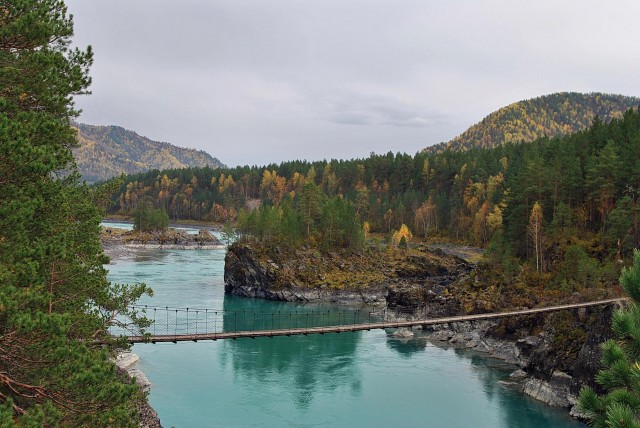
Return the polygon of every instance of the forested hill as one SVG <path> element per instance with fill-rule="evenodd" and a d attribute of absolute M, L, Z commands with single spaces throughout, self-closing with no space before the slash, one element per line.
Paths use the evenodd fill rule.
<path fill-rule="evenodd" d="M 178 147 L 168 143 L 154 141 L 130 131 L 117 126 L 96 126 L 77 123 L 79 147 L 74 150 L 75 156 L 79 171 L 84 179 L 88 182 L 93 182 L 105 180 L 123 173 L 128 174 L 134 174 L 154 169 L 174 169 L 192 167 L 204 167 L 208 166 L 214 168 L 225 167 L 220 161 L 203 151 Z"/>
<path fill-rule="evenodd" d="M 225 169 L 195 168 L 149 172 L 128 177 L 115 193 L 109 213 L 133 216 L 142 205 L 165 210 L 171 218 L 236 222 L 252 235 L 283 236 L 285 241 L 298 242 L 303 239 L 325 244 L 327 231 L 331 232 L 331 240 L 349 246 L 355 239 L 353 215 L 369 232 L 383 234 L 387 242 L 392 242 L 396 233 L 408 227 L 415 236 L 468 242 L 477 246 L 490 247 L 497 258 L 496 266 L 504 266 L 510 277 L 518 274 L 518 264 L 528 265 L 531 272 L 552 273 L 546 280 L 571 292 L 586 287 L 597 287 L 601 282 L 614 283 L 618 277 L 616 258 L 630 258 L 632 249 L 640 247 L 640 110 L 634 109 L 607 123 L 595 119 L 588 129 L 562 137 L 538 139 L 535 144 L 506 144 L 493 148 L 437 153 L 371 155 L 365 159 L 308 162 L 298 161 L 272 165 Z M 262 200 L 264 209 L 249 213 L 244 207 L 254 207 L 257 199 Z M 522 277 L 523 284 L 532 279 Z"/>
<path fill-rule="evenodd" d="M 640 98 L 618 95 L 595 93 L 586 94 L 569 92 L 561 92 L 517 102 L 492 113 L 457 137 L 450 141 L 425 148 L 426 153 L 437 153 L 447 150 L 468 150 L 472 148 L 487 148 L 509 143 L 530 142 L 543 137 L 554 137 L 568 134 L 588 128 L 597 114 L 603 122 L 608 122 L 612 119 L 621 117 L 626 110 L 640 105 Z"/>

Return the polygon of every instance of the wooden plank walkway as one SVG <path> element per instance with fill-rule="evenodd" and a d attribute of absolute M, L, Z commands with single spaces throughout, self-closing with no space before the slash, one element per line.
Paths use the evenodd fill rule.
<path fill-rule="evenodd" d="M 154 343 L 190 341 L 230 339 L 267 337 L 352 332 L 379 329 L 434 325 L 495 319 L 575 309 L 602 305 L 625 301 L 624 297 L 597 301 L 521 310 L 516 311 L 457 316 L 407 321 L 401 321 L 355 324 L 318 327 L 283 329 L 247 331 L 224 332 L 177 335 L 133 336 L 128 337 L 129 343 Z"/>

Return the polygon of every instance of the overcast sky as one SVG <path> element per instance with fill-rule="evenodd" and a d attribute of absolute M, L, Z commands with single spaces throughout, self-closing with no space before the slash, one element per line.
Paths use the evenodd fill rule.
<path fill-rule="evenodd" d="M 230 166 L 259 164 L 296 159 L 321 159 L 367 157 L 369 153 L 404 152 L 412 154 L 429 145 L 449 140 L 493 111 L 512 102 L 560 91 L 601 92 L 640 96 L 640 1 L 548 0 L 528 1 L 338 0 L 66 0 L 75 21 L 75 45 L 82 47 L 91 44 L 95 52 L 92 94 L 75 100 L 83 111 L 80 121 L 100 125 L 116 124 L 153 139 L 206 151 Z"/>

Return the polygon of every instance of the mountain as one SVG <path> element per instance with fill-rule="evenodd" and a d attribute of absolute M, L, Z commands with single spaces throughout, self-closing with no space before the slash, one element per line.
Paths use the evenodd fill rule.
<path fill-rule="evenodd" d="M 175 169 L 189 167 L 208 167 L 217 168 L 226 166 L 216 158 L 203 151 L 178 147 L 168 143 L 154 141 L 118 126 L 97 126 L 77 123 L 73 125 L 78 129 L 78 137 L 79 147 L 73 150 L 80 174 L 88 182 L 94 182 L 108 179 L 122 173 L 133 174 L 147 171 L 153 169 Z"/>
<path fill-rule="evenodd" d="M 514 103 L 486 116 L 482 121 L 468 128 L 465 132 L 448 142 L 434 145 L 423 149 L 428 153 L 437 153 L 446 150 L 467 150 L 473 148 L 489 148 L 507 143 L 530 142 L 545 136 L 554 137 L 571 133 L 588 128 L 597 114 L 604 123 L 614 118 L 620 118 L 627 109 L 640 106 L 640 98 L 619 95 L 596 93 L 587 94 L 568 92 L 560 92 Z"/>

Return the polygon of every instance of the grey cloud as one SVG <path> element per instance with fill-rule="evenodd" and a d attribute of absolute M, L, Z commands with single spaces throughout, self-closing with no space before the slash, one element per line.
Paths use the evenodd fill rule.
<path fill-rule="evenodd" d="M 406 127 L 419 127 L 432 126 L 450 122 L 450 120 L 444 113 L 429 109 L 424 106 L 413 105 L 391 97 L 353 92 L 344 90 L 340 91 L 335 91 L 327 93 L 312 92 L 307 94 L 307 107 L 311 114 L 319 119 L 341 124 L 376 126 L 383 125 Z"/>
<path fill-rule="evenodd" d="M 597 91 L 639 95 L 640 54 L 635 45 L 640 36 L 640 27 L 635 22 L 640 12 L 640 2 L 585 0 L 522 2 L 502 0 L 440 2 L 419 0 L 209 0 L 66 0 L 76 19 L 76 45 L 93 45 L 95 54 L 93 95 L 76 100 L 84 111 L 80 120 L 98 124 L 119 124 L 156 139 L 205 150 L 229 164 L 286 160 L 292 157 L 341 158 L 388 150 L 414 152 L 427 145 L 450 139 L 490 112 L 512 102 L 557 91 Z"/>

